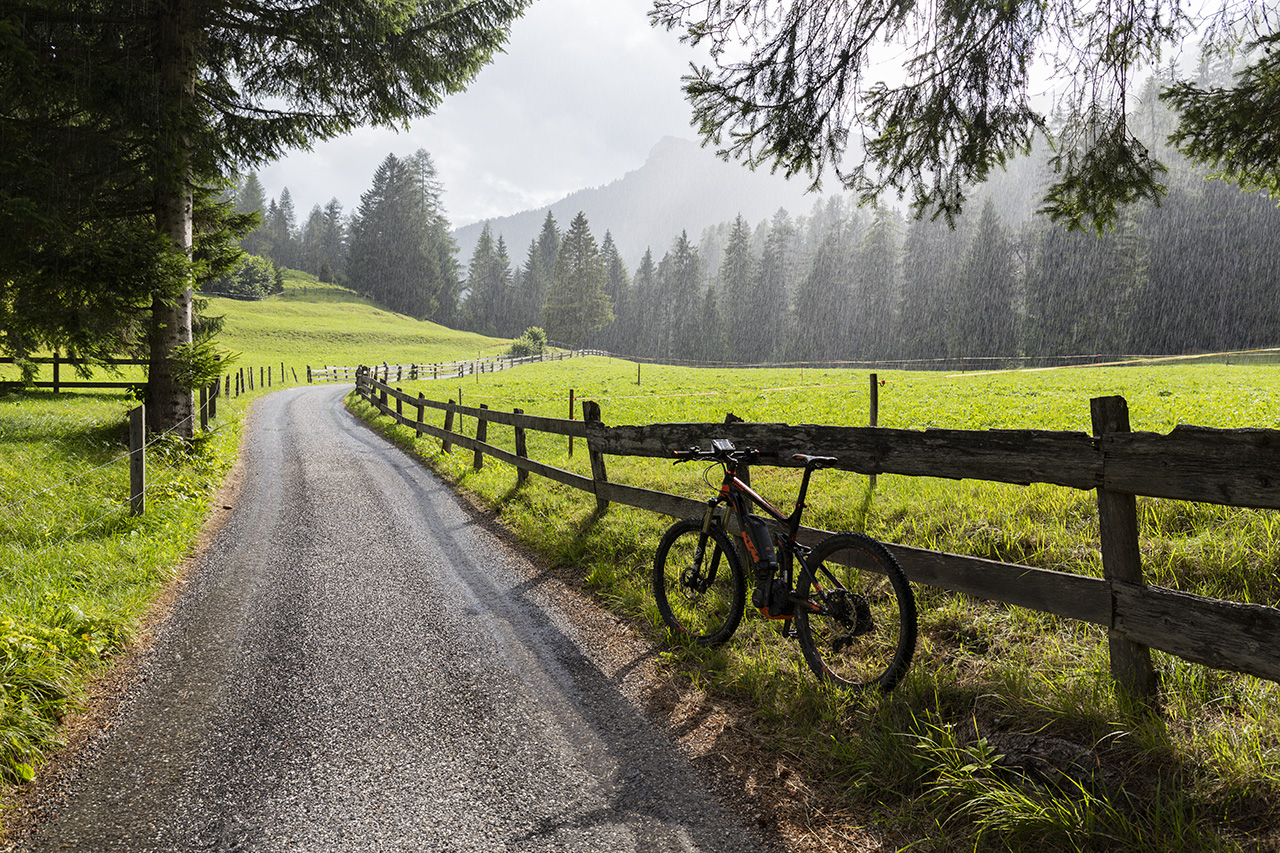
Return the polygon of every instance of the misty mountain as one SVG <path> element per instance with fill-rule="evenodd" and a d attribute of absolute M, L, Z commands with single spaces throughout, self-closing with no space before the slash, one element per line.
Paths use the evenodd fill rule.
<path fill-rule="evenodd" d="M 514 267 L 523 263 L 528 244 L 537 237 L 549 209 L 562 231 L 579 211 L 585 214 L 597 241 L 609 230 L 625 262 L 634 270 L 647 247 L 652 249 L 659 258 L 683 230 L 696 242 L 704 228 L 734 219 L 740 213 L 753 224 L 772 216 L 781 206 L 794 215 L 808 212 L 815 197 L 806 193 L 807 181 L 799 178 L 788 181 L 765 170 L 752 171 L 736 163 L 727 163 L 691 141 L 666 136 L 652 150 L 643 166 L 604 186 L 580 190 L 547 207 L 489 220 L 493 236 L 503 235 Z M 464 267 L 470 259 L 484 223 L 476 223 L 452 231 L 459 248 L 458 259 Z"/>

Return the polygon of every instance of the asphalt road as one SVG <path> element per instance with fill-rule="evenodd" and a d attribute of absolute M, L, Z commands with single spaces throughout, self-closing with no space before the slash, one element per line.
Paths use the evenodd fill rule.
<path fill-rule="evenodd" d="M 38 851 L 602 851 L 767 850 L 782 846 L 724 806 L 660 727 L 651 724 L 621 689 L 617 662 L 601 665 L 538 570 L 464 507 L 435 477 L 358 423 L 341 406 L 346 387 L 325 386 L 278 391 L 256 403 L 244 449 L 244 482 L 229 518 L 200 556 L 112 723 L 76 763 L 63 792 L 46 805 L 37 836 L 20 841 L 18 849 Z"/>

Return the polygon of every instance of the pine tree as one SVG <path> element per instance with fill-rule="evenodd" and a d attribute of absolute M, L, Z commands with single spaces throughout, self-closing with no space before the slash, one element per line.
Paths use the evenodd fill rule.
<path fill-rule="evenodd" d="M 961 263 L 956 280 L 957 304 L 949 319 L 947 333 L 949 355 L 965 357 L 1004 357 L 1018 355 L 1018 325 L 1014 302 L 1018 286 L 1015 264 L 1010 239 L 992 201 L 988 198 L 973 234 L 973 239 Z"/>
<path fill-rule="evenodd" d="M 606 269 L 606 280 L 605 291 L 613 308 L 614 320 L 599 331 L 595 338 L 595 345 L 608 351 L 619 353 L 627 352 L 627 343 L 630 336 L 628 327 L 634 322 L 634 310 L 629 273 L 616 247 L 611 233 L 607 230 L 601 246 L 601 255 Z"/>
<path fill-rule="evenodd" d="M 434 172 L 424 176 L 424 169 L 429 160 L 420 153 L 403 161 L 390 154 L 376 170 L 371 189 L 362 195 L 361 203 L 351 227 L 347 274 L 352 288 L 365 293 L 389 308 L 419 318 L 435 317 L 444 312 L 452 313 L 458 290 L 456 264 L 453 258 L 455 247 L 447 231 L 447 224 L 439 210 L 428 206 L 436 196 L 423 187 L 434 178 Z"/>
<path fill-rule="evenodd" d="M 607 274 L 602 257 L 584 214 L 578 212 L 561 242 L 554 269 L 553 279 L 548 288 L 544 312 L 544 326 L 549 340 L 574 347 L 584 346 L 592 333 L 609 323 L 614 318 L 605 289 Z"/>
<path fill-rule="evenodd" d="M 766 341 L 772 337 L 770 333 L 782 320 L 784 305 L 769 305 L 764 302 L 767 297 L 760 286 L 759 264 L 751 251 L 751 228 L 740 213 L 734 221 L 718 272 L 722 311 L 725 320 L 728 356 L 730 360 L 742 363 L 765 361 L 774 353 Z"/>

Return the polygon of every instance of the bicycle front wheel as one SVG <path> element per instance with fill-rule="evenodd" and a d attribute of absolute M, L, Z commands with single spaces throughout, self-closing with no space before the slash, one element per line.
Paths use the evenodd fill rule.
<path fill-rule="evenodd" d="M 674 632 L 688 637 L 702 645 L 713 645 L 725 642 L 739 626 L 745 607 L 745 578 L 731 542 L 717 523 L 703 536 L 702 520 L 677 521 L 665 534 L 655 555 L 652 584 L 657 607 L 666 625 Z"/>
<path fill-rule="evenodd" d="M 916 605 L 905 575 L 893 556 L 879 542 L 860 534 L 836 534 L 820 542 L 808 558 L 809 572 L 799 573 L 797 594 L 809 604 L 797 604 L 795 622 L 798 639 L 807 662 L 819 678 L 855 690 L 879 689 L 886 692 L 895 686 L 908 669 L 916 645 Z"/>

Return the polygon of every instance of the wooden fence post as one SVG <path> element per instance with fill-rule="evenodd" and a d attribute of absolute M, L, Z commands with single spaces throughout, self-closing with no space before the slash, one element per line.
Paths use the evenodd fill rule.
<path fill-rule="evenodd" d="M 475 437 L 477 442 L 485 442 L 487 439 L 487 419 L 479 418 L 477 424 Z M 483 451 L 478 447 L 474 450 L 473 469 L 479 471 L 483 465 Z M 489 409 L 487 405 L 482 403 L 478 407 L 483 410 Z"/>
<path fill-rule="evenodd" d="M 595 400 L 587 400 L 582 403 L 585 423 L 589 425 L 587 442 L 589 458 L 592 471 L 592 478 L 596 487 L 597 514 L 603 513 L 608 507 L 609 502 L 600 496 L 598 491 L 600 483 L 607 483 L 607 473 L 603 453 L 593 448 L 593 443 L 590 437 L 590 425 L 598 425 L 602 423 L 600 406 Z"/>
<path fill-rule="evenodd" d="M 444 429 L 446 433 L 453 432 L 454 418 L 455 413 L 454 408 L 455 404 L 451 400 L 446 402 Z M 447 439 L 442 440 L 442 452 L 447 453 L 451 453 L 451 449 L 452 443 Z"/>
<path fill-rule="evenodd" d="M 209 401 L 209 418 L 216 418 L 217 414 L 217 402 L 220 395 L 221 383 L 219 379 L 215 378 L 211 383 Z"/>
<path fill-rule="evenodd" d="M 878 410 L 879 406 L 878 393 L 878 377 L 876 373 L 870 373 L 870 380 L 869 405 L 869 426 L 874 427 L 878 427 Z M 869 477 L 869 484 L 871 488 L 875 488 L 877 480 L 877 475 L 873 473 Z"/>
<path fill-rule="evenodd" d="M 419 391 L 417 406 L 415 434 L 419 438 L 423 433 L 423 429 L 425 406 L 425 397 L 423 393 Z"/>
<path fill-rule="evenodd" d="M 206 386 L 200 386 L 199 392 L 200 428 L 202 432 L 208 432 L 208 390 Z"/>
<path fill-rule="evenodd" d="M 312 385 L 313 380 L 312 373 L 312 369 L 310 365 L 307 365 L 306 369 L 307 383 Z"/>
<path fill-rule="evenodd" d="M 515 452 L 518 457 L 527 459 L 526 440 L 525 428 L 518 425 L 514 427 L 515 445 Z M 523 468 L 517 467 L 517 484 L 522 484 L 528 479 L 528 471 Z M 523 415 L 524 411 L 520 408 L 513 408 L 513 414 L 518 415 Z"/>
<path fill-rule="evenodd" d="M 402 397 L 398 395 L 396 397 L 396 410 L 397 420 L 403 419 Z"/>
<path fill-rule="evenodd" d="M 138 406 L 130 411 L 130 516 L 141 516 L 145 511 L 145 441 L 146 429 L 145 406 Z"/>
<path fill-rule="evenodd" d="M 572 387 L 569 391 L 569 420 L 575 420 L 575 393 Z M 571 434 L 568 438 L 568 454 L 569 458 L 573 458 L 574 443 L 574 439 Z"/>
<path fill-rule="evenodd" d="M 53 392 L 56 394 L 60 392 L 60 353 L 55 350 L 53 357 Z"/>
<path fill-rule="evenodd" d="M 1136 500 L 1133 494 L 1106 489 L 1105 435 L 1130 432 L 1128 405 L 1121 395 L 1091 399 L 1092 430 L 1102 446 L 1104 463 L 1103 476 L 1104 485 L 1097 490 L 1101 551 L 1104 578 L 1112 582 L 1144 586 L 1139 545 Z M 1158 695 L 1158 677 L 1153 667 L 1149 647 L 1130 640 L 1112 629 L 1108 633 L 1111 672 L 1120 694 L 1147 705 L 1153 705 Z"/>

